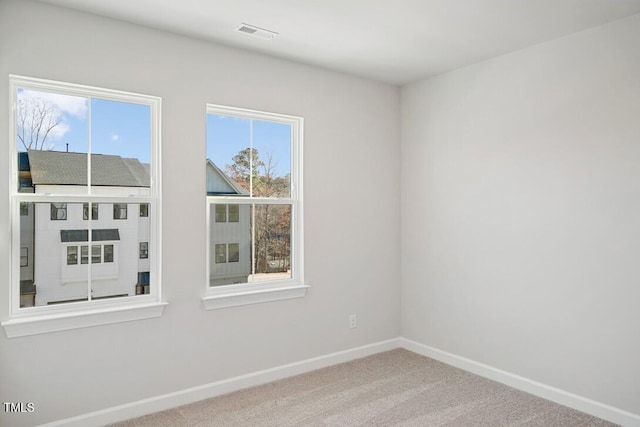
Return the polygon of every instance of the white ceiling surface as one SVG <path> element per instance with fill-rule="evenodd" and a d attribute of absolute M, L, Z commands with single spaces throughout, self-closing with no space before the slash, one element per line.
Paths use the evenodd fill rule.
<path fill-rule="evenodd" d="M 45 2 L 191 36 L 291 60 L 323 67 L 394 84 L 403 84 L 572 33 L 635 14 L 640 13 L 640 0 L 107 0 L 40 0 Z M 274 40 L 263 40 L 234 31 L 243 22 L 280 33 Z"/>

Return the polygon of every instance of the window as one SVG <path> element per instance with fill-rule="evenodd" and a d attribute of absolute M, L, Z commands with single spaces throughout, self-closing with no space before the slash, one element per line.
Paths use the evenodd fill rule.
<path fill-rule="evenodd" d="M 110 263 L 114 262 L 114 245 L 112 244 L 107 244 L 109 245 L 104 245 L 104 262 L 106 263 Z"/>
<path fill-rule="evenodd" d="M 92 205 L 91 203 L 91 219 L 93 220 L 97 220 L 98 218 L 98 205 L 97 203 L 93 203 Z M 89 203 L 83 203 L 83 220 L 88 220 L 89 218 Z"/>
<path fill-rule="evenodd" d="M 302 201 L 302 118 L 213 105 L 208 105 L 206 123 L 206 187 L 208 240 L 207 293 L 203 300 L 207 309 L 226 307 L 250 303 L 303 296 L 307 292 L 303 274 Z M 237 297 L 241 287 L 242 294 L 250 298 Z"/>
<path fill-rule="evenodd" d="M 160 211 L 160 98 L 112 90 L 17 76 L 9 76 L 11 90 L 10 133 L 15 136 L 7 153 L 11 159 L 10 206 L 17 210 L 11 216 L 11 276 L 9 292 L 10 308 L 8 319 L 1 319 L 7 336 L 12 337 L 92 325 L 161 316 L 164 307 L 161 298 L 159 277 Z M 21 284 L 34 283 L 35 295 L 31 307 L 20 307 Z M 148 216 L 146 221 L 112 221 L 127 219 L 128 204 L 141 206 L 141 216 Z M 147 293 L 136 295 L 137 277 L 140 272 L 147 273 Z M 145 240 L 147 259 L 143 268 L 134 255 L 141 240 Z M 29 268 L 19 268 L 23 263 L 22 248 L 38 248 L 28 251 Z M 113 207 L 113 218 L 98 218 L 101 205 L 108 211 Z"/>
<path fill-rule="evenodd" d="M 140 242 L 139 245 L 139 258 L 142 259 L 147 259 L 148 257 L 148 242 Z"/>
<path fill-rule="evenodd" d="M 237 243 L 232 243 L 228 244 L 228 262 L 232 263 L 235 262 L 239 262 L 239 244 Z"/>
<path fill-rule="evenodd" d="M 126 220 L 127 218 L 127 204 L 114 204 L 113 207 L 113 219 L 116 220 Z"/>
<path fill-rule="evenodd" d="M 50 213 L 51 213 L 50 218 L 52 220 L 66 220 L 67 218 L 67 204 L 65 203 L 51 203 L 50 208 L 51 206 Z"/>
<path fill-rule="evenodd" d="M 227 206 L 222 204 L 217 204 L 219 205 L 215 205 L 215 221 L 219 223 L 222 222 L 226 222 L 227 220 L 226 210 Z"/>
<path fill-rule="evenodd" d="M 20 267 L 27 267 L 28 265 L 28 248 L 26 247 L 21 247 L 20 250 Z"/>
<path fill-rule="evenodd" d="M 216 244 L 215 247 L 215 263 L 219 264 L 228 262 L 227 261 L 227 251 L 226 244 Z"/>
<path fill-rule="evenodd" d="M 78 263 L 78 246 L 68 246 L 67 249 L 67 265 L 77 265 Z"/>

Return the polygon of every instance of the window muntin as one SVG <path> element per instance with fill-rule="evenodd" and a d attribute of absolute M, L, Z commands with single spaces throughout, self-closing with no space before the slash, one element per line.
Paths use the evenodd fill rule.
<path fill-rule="evenodd" d="M 159 266 L 159 250 L 148 251 L 155 254 L 140 265 L 133 254 L 135 267 L 125 266 L 118 259 L 118 254 L 132 253 L 124 241 L 132 241 L 136 252 L 139 237 L 129 235 L 117 244 L 100 242 L 102 230 L 97 229 L 99 205 L 104 204 L 106 210 L 120 204 L 118 216 L 126 218 L 127 202 L 154 207 L 153 212 L 158 212 L 159 178 L 159 98 L 109 90 L 21 77 L 10 76 L 15 113 L 10 125 L 16 138 L 9 155 L 18 160 L 13 164 L 12 205 L 17 211 L 12 215 L 11 320 L 47 313 L 48 306 L 57 305 L 55 313 L 86 310 L 87 305 L 59 306 L 66 303 L 84 301 L 93 306 L 104 306 L 103 298 L 134 296 L 138 270 L 144 268 L 147 275 Z M 44 106 L 51 112 L 54 124 L 46 141 L 32 138 L 30 112 Z M 140 231 L 151 249 L 159 244 L 158 216 L 152 215 L 141 219 Z M 25 281 L 35 290 L 34 303 L 29 307 L 20 303 Z M 150 275 L 156 279 L 147 284 L 149 297 L 146 301 L 160 301 L 158 275 Z M 84 228 L 84 243 L 70 244 L 61 242 L 62 237 L 78 235 Z M 17 268 L 22 263 L 20 247 L 28 247 L 28 267 Z M 111 223 L 112 218 L 101 218 L 100 228 L 120 228 Z M 118 305 L 139 304 L 139 300 L 119 298 Z M 110 294 L 98 289 L 97 285 L 112 286 L 116 290 Z M 35 169 L 51 166 L 52 175 L 40 174 Z M 137 228 L 128 221 L 126 234 Z M 77 291 L 73 296 L 65 294 L 70 288 Z M 71 278 L 67 277 L 73 271 L 82 272 Z"/>
<path fill-rule="evenodd" d="M 301 174 L 301 152 L 302 118 L 209 105 L 207 109 L 207 189 L 209 241 L 208 286 L 210 292 L 222 290 L 221 286 L 243 284 L 251 288 L 251 284 L 260 285 L 260 289 L 267 289 L 271 286 L 303 286 Z"/>

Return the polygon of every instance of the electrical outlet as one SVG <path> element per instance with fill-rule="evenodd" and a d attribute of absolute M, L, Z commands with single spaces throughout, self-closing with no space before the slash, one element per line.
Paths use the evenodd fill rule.
<path fill-rule="evenodd" d="M 355 314 L 353 314 L 349 316 L 349 328 L 351 328 L 352 329 L 357 327 L 357 318 Z"/>

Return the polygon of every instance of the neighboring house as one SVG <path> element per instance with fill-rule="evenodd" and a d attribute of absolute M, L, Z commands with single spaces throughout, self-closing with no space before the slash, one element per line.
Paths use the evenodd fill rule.
<path fill-rule="evenodd" d="M 216 204 L 211 206 L 210 219 L 210 240 L 211 244 L 209 261 L 210 271 L 209 285 L 211 286 L 240 283 L 246 283 L 251 272 L 251 243 L 250 215 L 251 209 L 249 205 L 227 204 Z M 232 180 L 208 158 L 206 164 L 207 195 L 227 196 L 242 195 L 247 195 L 248 192 Z"/>
<path fill-rule="evenodd" d="M 128 203 L 69 203 L 22 203 L 20 211 L 21 219 L 21 252 L 26 256 L 21 262 L 21 306 L 43 305 L 86 300 L 88 295 L 88 277 L 91 269 L 91 294 L 93 299 L 117 297 L 148 293 L 150 268 L 148 246 L 150 231 L 148 204 Z M 50 151 L 30 150 L 19 154 L 20 191 L 44 194 L 69 193 L 86 194 L 87 154 Z M 149 188 L 149 166 L 134 159 L 110 155 L 91 155 L 92 193 L 96 195 L 122 194 L 125 188 L 128 195 L 145 195 Z M 89 230 L 91 230 L 91 243 L 89 243 Z"/>
<path fill-rule="evenodd" d="M 149 205 L 133 203 L 38 203 L 22 203 L 20 207 L 21 235 L 20 251 L 21 307 L 87 300 L 89 269 L 91 269 L 91 299 L 118 297 L 148 293 L 150 268 L 148 246 L 150 231 Z M 215 205 L 211 218 L 212 245 L 211 250 L 211 285 L 246 282 L 250 271 L 250 248 L 249 206 L 229 205 Z M 86 194 L 87 153 L 30 150 L 18 153 L 20 191 L 44 194 L 69 193 Z M 134 159 L 111 155 L 93 154 L 91 158 L 91 175 L 92 193 L 96 195 L 122 194 L 143 195 L 149 190 L 149 165 Z M 207 160 L 207 191 L 211 194 L 245 194 L 244 190 L 228 178 L 218 167 Z"/>

